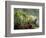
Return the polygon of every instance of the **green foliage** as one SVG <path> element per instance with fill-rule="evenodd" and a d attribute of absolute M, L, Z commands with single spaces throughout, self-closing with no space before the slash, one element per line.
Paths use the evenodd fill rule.
<path fill-rule="evenodd" d="M 25 9 L 14 9 L 14 24 L 25 24 L 25 23 L 31 23 L 34 29 L 36 24 L 34 24 L 36 18 L 37 19 L 38 16 L 38 13 L 37 13 L 38 12 L 38 10 L 35 11 L 35 10 L 32 9 L 32 10 L 29 9 L 29 10 L 26 9 L 26 10 Z M 34 14 L 34 12 L 37 14 Z M 32 13 L 31 12 L 32 12 Z M 31 13 L 31 14 L 30 14 Z"/>
<path fill-rule="evenodd" d="M 23 13 L 23 11 L 18 11 L 20 10 L 16 11 L 15 15 L 14 16 L 14 20 L 16 20 L 15 23 L 22 24 L 26 23 L 27 21 L 28 23 L 26 14 Z"/>

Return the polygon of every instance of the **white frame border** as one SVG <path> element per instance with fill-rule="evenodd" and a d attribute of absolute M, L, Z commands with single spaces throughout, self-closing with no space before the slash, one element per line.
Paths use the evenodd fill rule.
<path fill-rule="evenodd" d="M 17 5 L 11 5 L 11 33 L 31 33 L 38 32 L 42 32 L 42 6 L 29 6 Z M 23 30 L 14 30 L 14 19 L 13 21 L 14 17 L 14 8 L 27 8 L 32 9 L 30 8 L 35 9 L 39 9 L 39 19 L 40 17 L 39 22 L 39 26 L 41 26 L 37 29 L 29 29 L 25 30 L 27 29 Z M 31 30 L 31 31 L 30 32 L 30 30 Z"/>

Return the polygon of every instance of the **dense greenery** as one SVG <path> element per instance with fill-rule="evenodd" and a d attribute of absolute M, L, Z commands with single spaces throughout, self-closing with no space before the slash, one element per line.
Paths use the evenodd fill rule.
<path fill-rule="evenodd" d="M 28 27 L 30 25 L 31 26 L 32 24 L 32 28 L 34 28 L 39 25 L 36 25 L 36 21 L 38 17 L 39 11 L 38 13 L 38 8 L 37 10 L 35 9 L 16 9 L 15 7 L 14 12 L 14 26 L 15 28 L 17 23 L 18 26 L 25 26 L 24 24 L 26 24 L 27 27 L 27 23 L 28 25 L 29 23 Z M 20 27 L 20 28 L 21 28 L 22 27 Z"/>

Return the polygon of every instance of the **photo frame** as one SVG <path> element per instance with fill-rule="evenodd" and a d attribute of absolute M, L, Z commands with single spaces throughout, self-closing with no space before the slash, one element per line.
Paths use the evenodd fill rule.
<path fill-rule="evenodd" d="M 45 28 L 45 25 L 44 24 L 45 21 L 44 21 L 44 19 L 45 18 L 44 15 L 45 15 L 44 9 L 45 10 L 45 4 L 44 3 L 35 3 L 35 2 L 17 2 L 17 1 L 5 1 L 5 35 L 6 37 L 16 37 L 16 36 L 33 36 L 33 35 L 44 35 L 45 34 L 45 29 L 44 28 Z M 38 18 L 39 18 L 39 23 L 38 24 L 39 24 L 39 28 L 36 29 L 32 29 L 29 25 L 30 29 L 27 28 L 27 27 L 24 27 L 24 28 L 22 27 L 22 28 L 21 27 L 20 28 L 17 28 L 17 29 L 16 28 L 14 29 L 14 24 L 15 24 L 16 27 L 16 22 L 18 23 L 17 21 L 14 23 L 14 22 L 16 19 L 14 20 L 14 14 L 15 14 L 16 10 L 20 9 L 19 10 L 22 10 L 23 11 L 23 8 L 24 10 L 28 11 L 29 14 L 31 14 L 29 13 L 29 9 L 30 11 L 35 10 L 36 11 L 35 13 L 32 12 L 33 14 L 38 15 Z M 36 18 L 33 16 L 32 18 L 34 21 Z M 26 28 L 25 30 L 24 28 Z M 15 10 L 15 13 L 14 10 Z M 39 11 L 39 12 L 36 12 Z M 38 13 L 36 14 L 36 13 Z M 37 11 L 36 11 L 37 10 Z M 20 14 L 20 13 L 19 13 Z M 34 18 L 33 17 L 34 17 Z M 27 18 L 26 19 L 27 19 Z M 34 19 L 35 18 L 35 19 Z M 20 22 L 20 21 L 19 21 Z M 22 23 L 22 22 L 21 22 Z M 33 28 L 34 28 L 34 27 Z M 15 29 L 16 29 L 16 30 Z"/>

